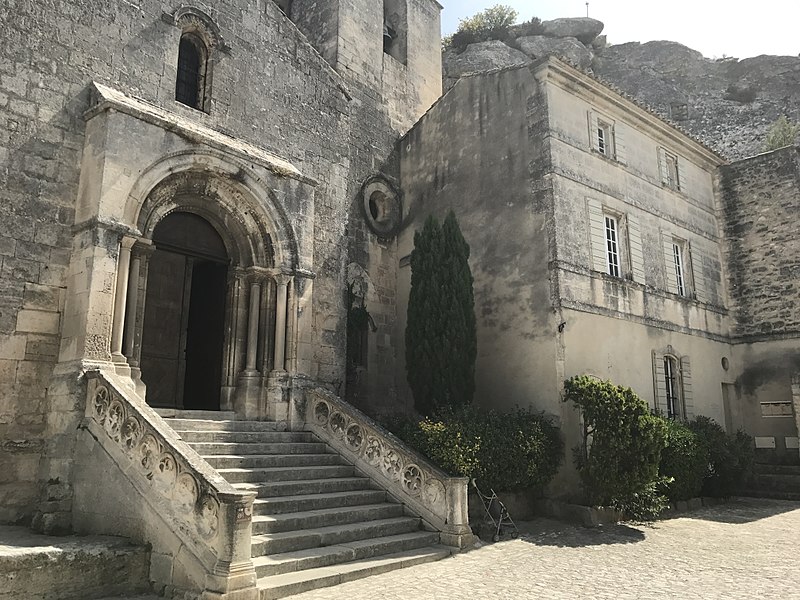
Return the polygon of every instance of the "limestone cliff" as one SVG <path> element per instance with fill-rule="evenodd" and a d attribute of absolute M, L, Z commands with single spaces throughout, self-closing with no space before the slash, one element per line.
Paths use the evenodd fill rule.
<path fill-rule="evenodd" d="M 800 57 L 776 56 L 761 56 L 739 60 L 735 58 L 710 59 L 679 43 L 667 41 L 637 42 L 606 46 L 604 36 L 598 36 L 602 28 L 593 27 L 592 36 L 563 27 L 557 29 L 545 22 L 543 35 L 520 37 L 511 36 L 504 42 L 493 41 L 470 45 L 462 52 L 446 51 L 443 58 L 445 89 L 449 88 L 459 76 L 465 73 L 519 64 L 551 53 L 561 57 L 625 92 L 663 117 L 676 123 L 732 160 L 761 153 L 768 128 L 782 113 L 795 121 L 800 121 Z M 558 22 L 573 21 L 558 18 Z"/>

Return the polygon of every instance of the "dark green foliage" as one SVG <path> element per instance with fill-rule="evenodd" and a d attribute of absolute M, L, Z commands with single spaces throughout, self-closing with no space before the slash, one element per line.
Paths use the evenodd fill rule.
<path fill-rule="evenodd" d="M 708 417 L 699 416 L 687 425 L 697 436 L 701 445 L 705 446 L 708 454 L 708 467 L 702 489 L 702 495 L 717 497 L 728 497 L 740 490 L 750 474 L 754 459 L 754 448 L 752 438 L 740 430 L 735 434 L 727 434 L 720 425 Z"/>
<path fill-rule="evenodd" d="M 584 424 L 582 443 L 575 451 L 576 465 L 580 474 L 587 501 L 591 504 L 614 506 L 625 510 L 631 518 L 650 519 L 665 506 L 665 500 L 659 489 L 662 482 L 657 473 L 662 451 L 666 444 L 666 427 L 663 420 L 650 414 L 647 404 L 630 389 L 588 376 L 577 376 L 566 381 L 564 401 L 573 402 L 582 412 Z"/>
<path fill-rule="evenodd" d="M 542 35 L 544 31 L 541 20 L 537 17 L 533 17 L 528 21 L 524 22 L 511 28 L 511 32 L 514 37 L 525 37 L 538 35 Z"/>
<path fill-rule="evenodd" d="M 407 324 L 405 333 L 407 378 L 413 394 L 416 409 L 423 415 L 430 415 L 438 408 L 466 406 L 471 403 L 474 393 L 474 377 L 477 346 L 473 291 L 473 280 L 468 261 L 470 250 L 462 235 L 455 216 L 451 210 L 441 227 L 433 216 L 427 219 L 422 230 L 417 232 L 414 238 L 415 246 L 411 256 L 412 271 Z"/>
<path fill-rule="evenodd" d="M 672 479 L 671 483 L 667 486 L 666 493 L 671 501 L 686 500 L 700 496 L 709 462 L 708 449 L 696 433 L 685 424 L 676 421 L 664 419 L 667 432 L 667 445 L 662 453 L 659 471 L 663 477 Z"/>
<path fill-rule="evenodd" d="M 519 13 L 508 5 L 495 5 L 471 17 L 460 20 L 457 31 L 450 38 L 445 38 L 444 43 L 446 48 L 452 48 L 459 52 L 463 51 L 469 44 L 493 40 L 505 40 L 509 34 L 509 29 L 516 21 Z"/>
<path fill-rule="evenodd" d="M 754 102 L 756 100 L 757 94 L 756 89 L 748 85 L 739 85 L 731 83 L 727 88 L 723 99 L 735 101 L 740 103 L 747 104 Z"/>
<path fill-rule="evenodd" d="M 520 410 L 506 414 L 467 407 L 454 411 L 445 411 L 440 415 L 417 422 L 408 419 L 394 422 L 390 427 L 399 436 L 450 474 L 475 478 L 482 490 L 510 491 L 544 487 L 556 473 L 563 457 L 563 443 L 558 428 L 543 416 Z"/>
<path fill-rule="evenodd" d="M 781 115 L 771 126 L 768 131 L 764 146 L 764 151 L 772 151 L 787 146 L 797 144 L 797 139 L 800 134 L 800 123 L 794 123 L 789 121 L 786 115 Z"/>

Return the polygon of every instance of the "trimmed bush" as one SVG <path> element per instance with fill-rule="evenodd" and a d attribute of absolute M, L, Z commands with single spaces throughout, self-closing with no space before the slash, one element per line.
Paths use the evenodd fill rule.
<path fill-rule="evenodd" d="M 698 416 L 687 425 L 698 437 L 700 444 L 704 446 L 708 454 L 708 465 L 701 492 L 703 495 L 715 497 L 729 497 L 739 491 L 747 480 L 751 472 L 754 459 L 754 449 L 752 437 L 741 431 L 730 435 L 715 421 L 705 416 Z"/>
<path fill-rule="evenodd" d="M 709 458 L 708 449 L 696 433 L 685 424 L 676 421 L 664 419 L 667 435 L 667 444 L 662 453 L 659 468 L 659 472 L 662 477 L 673 480 L 666 486 L 666 495 L 672 502 L 693 498 L 700 495 L 708 468 Z"/>
<path fill-rule="evenodd" d="M 575 449 L 575 460 L 589 504 L 613 506 L 626 512 L 630 517 L 638 519 L 652 519 L 667 506 L 662 491 L 664 482 L 659 476 L 658 470 L 662 451 L 666 445 L 666 426 L 663 420 L 650 414 L 647 404 L 630 389 L 588 376 L 578 376 L 565 381 L 564 402 L 572 402 L 581 410 L 584 422 L 581 446 Z"/>
<path fill-rule="evenodd" d="M 471 406 L 458 410 L 441 412 L 437 415 L 417 422 L 409 419 L 396 420 L 388 425 L 399 437 L 451 474 L 475 478 L 482 490 L 513 491 L 543 487 L 555 476 L 563 456 L 563 442 L 558 428 L 546 417 L 522 410 L 506 413 L 479 410 Z"/>

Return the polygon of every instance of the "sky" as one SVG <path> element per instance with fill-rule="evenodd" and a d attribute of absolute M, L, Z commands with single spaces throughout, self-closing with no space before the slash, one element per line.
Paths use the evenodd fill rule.
<path fill-rule="evenodd" d="M 635 41 L 668 40 L 679 42 L 699 51 L 708 58 L 736 57 L 740 59 L 763 54 L 798 56 L 800 52 L 800 0 L 760 0 L 754 3 L 741 0 L 664 0 L 660 2 L 643 0 L 590 0 L 588 8 L 589 16 L 603 22 L 609 43 L 615 44 Z M 546 20 L 562 17 L 586 17 L 587 9 L 585 0 L 439 0 L 444 7 L 442 14 L 442 35 L 451 34 L 457 27 L 459 19 L 467 17 L 496 4 L 505 4 L 517 9 L 521 20 L 527 20 L 534 16 Z"/>

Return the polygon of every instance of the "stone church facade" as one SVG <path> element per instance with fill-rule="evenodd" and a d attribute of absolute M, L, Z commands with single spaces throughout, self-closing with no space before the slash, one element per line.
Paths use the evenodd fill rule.
<path fill-rule="evenodd" d="M 800 366 L 796 221 L 800 162 L 794 147 L 733 164 L 584 73 L 556 59 L 462 79 L 442 98 L 439 4 L 434 0 L 171 3 L 152 0 L 109 2 L 61 0 L 52 12 L 29 0 L 12 0 L 0 8 L 0 27 L 6 42 L 0 58 L 0 280 L 0 460 L 0 522 L 31 523 L 42 531 L 114 532 L 149 541 L 166 563 L 153 563 L 157 582 L 205 589 L 212 598 L 255 589 L 249 525 L 255 496 L 233 489 L 150 409 L 224 411 L 243 421 L 270 421 L 287 430 L 310 430 L 402 500 L 451 546 L 467 544 L 465 482 L 448 477 L 400 447 L 355 410 L 383 414 L 411 409 L 402 358 L 412 233 L 427 215 L 455 209 L 471 248 L 479 332 L 477 396 L 487 407 L 531 407 L 558 417 L 569 443 L 578 426 L 576 414 L 558 400 L 562 380 L 586 372 L 630 385 L 657 410 L 681 419 L 700 413 L 758 436 L 759 444 L 780 455 L 796 451 Z M 347 317 L 353 306 L 366 307 L 370 327 L 348 336 Z M 143 506 L 150 484 L 163 521 L 154 520 Z M 105 482 L 111 492 L 101 499 L 95 489 Z M 129 508 L 123 520 L 113 504 Z"/>

